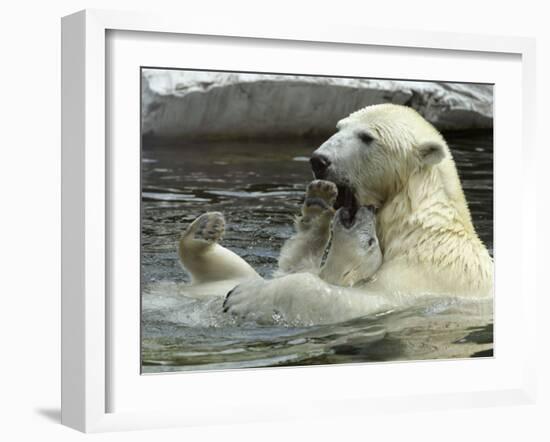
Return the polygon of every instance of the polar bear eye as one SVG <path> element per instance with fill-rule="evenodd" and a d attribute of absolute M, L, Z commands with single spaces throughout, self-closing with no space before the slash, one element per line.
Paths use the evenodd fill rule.
<path fill-rule="evenodd" d="M 358 138 L 364 143 L 366 144 L 370 144 L 374 139 L 371 134 L 367 133 L 369 132 L 362 131 L 358 133 L 357 134 Z"/>

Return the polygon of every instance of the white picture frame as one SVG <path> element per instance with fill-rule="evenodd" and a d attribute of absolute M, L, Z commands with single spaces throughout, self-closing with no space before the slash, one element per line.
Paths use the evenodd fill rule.
<path fill-rule="evenodd" d="M 535 324 L 525 318 L 533 317 L 536 304 L 535 267 L 535 194 L 524 190 L 535 188 L 533 171 L 535 159 L 533 104 L 535 97 L 535 48 L 533 39 L 428 32 L 383 30 L 337 26 L 318 28 L 314 26 L 247 23 L 236 26 L 229 22 L 198 20 L 182 24 L 180 18 L 138 13 L 86 10 L 63 18 L 62 25 L 62 423 L 80 431 L 93 432 L 208 424 L 212 422 L 247 422 L 300 417 L 366 414 L 382 409 L 389 412 L 417 409 L 434 409 L 533 403 L 536 391 L 534 359 L 529 356 L 535 353 Z M 106 76 L 107 52 L 106 36 L 111 31 L 230 37 L 278 41 L 338 44 L 342 47 L 364 45 L 382 48 L 424 49 L 479 54 L 510 54 L 521 58 L 521 119 L 517 130 L 524 185 L 516 192 L 520 202 L 521 240 L 517 250 L 521 255 L 520 306 L 524 313 L 520 318 L 524 346 L 518 355 L 518 365 L 506 380 L 485 389 L 464 387 L 460 392 L 447 390 L 443 381 L 424 394 L 411 393 L 370 396 L 362 391 L 352 396 L 327 389 L 326 398 L 314 395 L 305 402 L 302 398 L 290 396 L 286 407 L 276 399 L 259 407 L 244 394 L 239 399 L 231 398 L 235 412 L 231 417 L 221 412 L 228 402 L 212 400 L 203 407 L 196 392 L 191 389 L 186 401 L 197 406 L 166 407 L 134 410 L 113 410 L 108 396 L 114 387 L 109 376 L 113 359 L 108 338 L 113 316 L 109 299 L 109 250 L 112 201 L 109 192 L 109 157 L 106 121 L 109 117 Z M 226 377 L 231 376 L 232 384 L 260 386 L 276 374 L 272 371 L 248 371 L 211 373 L 208 379 L 214 385 L 223 385 Z M 284 382 L 306 382 L 311 373 L 298 369 L 283 369 Z M 332 368 L 331 377 L 338 368 L 346 376 L 359 376 L 366 366 Z M 464 367 L 425 362 L 432 365 L 432 375 L 439 370 L 458 370 Z M 163 376 L 164 389 L 176 382 L 177 376 Z M 389 365 L 378 365 L 377 372 L 397 369 Z M 420 377 L 426 364 L 414 369 Z M 193 381 L 204 382 L 197 375 Z"/>

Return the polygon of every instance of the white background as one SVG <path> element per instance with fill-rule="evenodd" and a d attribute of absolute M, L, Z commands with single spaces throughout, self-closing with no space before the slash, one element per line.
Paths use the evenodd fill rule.
<path fill-rule="evenodd" d="M 59 425 L 60 240 L 60 17 L 85 7 L 156 11 L 181 15 L 183 24 L 195 15 L 216 14 L 233 21 L 246 20 L 294 21 L 328 27 L 331 22 L 378 27 L 536 36 L 539 86 L 537 108 L 539 155 L 539 256 L 540 276 L 545 268 L 542 252 L 549 244 L 541 226 L 548 225 L 548 209 L 541 204 L 548 199 L 548 179 L 541 174 L 544 160 L 549 160 L 545 131 L 550 116 L 545 106 L 549 96 L 548 85 L 540 80 L 550 77 L 550 35 L 544 2 L 525 0 L 506 9 L 503 2 L 485 2 L 466 0 L 452 2 L 395 0 L 391 2 L 343 1 L 276 1 L 271 8 L 264 2 L 241 1 L 173 2 L 157 0 L 151 4 L 138 0 L 32 2 L 24 0 L 1 7 L 0 18 L 2 67 L 0 71 L 2 136 L 1 205 L 2 313 L 0 321 L 2 336 L 0 379 L 0 437 L 4 440 L 79 440 L 89 437 L 102 440 L 149 440 L 156 438 L 198 440 L 285 440 L 307 439 L 328 440 L 346 438 L 397 440 L 549 440 L 550 395 L 548 345 L 548 283 L 538 283 L 542 300 L 539 306 L 540 352 L 539 373 L 547 375 L 539 379 L 540 398 L 537 406 L 509 407 L 471 410 L 407 413 L 372 417 L 317 421 L 226 426 L 180 430 L 167 430 L 85 436 Z M 510 201 L 510 217 L 518 206 Z"/>

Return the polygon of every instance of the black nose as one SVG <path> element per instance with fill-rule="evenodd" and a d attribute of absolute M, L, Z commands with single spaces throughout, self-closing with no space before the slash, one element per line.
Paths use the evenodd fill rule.
<path fill-rule="evenodd" d="M 325 177 L 327 170 L 331 163 L 329 159 L 323 155 L 317 154 L 313 154 L 310 159 L 310 163 L 314 174 L 316 178 L 321 179 Z"/>

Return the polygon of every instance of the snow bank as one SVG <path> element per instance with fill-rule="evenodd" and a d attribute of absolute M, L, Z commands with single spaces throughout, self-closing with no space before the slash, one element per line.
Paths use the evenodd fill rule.
<path fill-rule="evenodd" d="M 493 88 L 489 85 L 338 78 L 255 74 L 203 72 L 143 69 L 142 88 L 142 113 L 143 133 L 161 136 L 194 138 L 234 138 L 304 136 L 322 136 L 334 132 L 336 122 L 350 113 L 367 105 L 386 102 L 409 105 L 416 109 L 439 129 L 448 130 L 492 127 Z"/>

